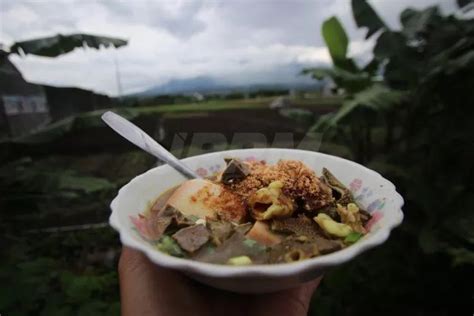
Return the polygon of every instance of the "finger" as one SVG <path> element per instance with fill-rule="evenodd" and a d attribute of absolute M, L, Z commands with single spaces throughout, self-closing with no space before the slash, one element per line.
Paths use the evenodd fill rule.
<path fill-rule="evenodd" d="M 134 315 L 205 315 L 207 309 L 197 294 L 196 285 L 186 277 L 176 271 L 160 267 L 151 262 L 144 254 L 136 250 L 124 246 L 119 263 L 119 272 L 122 316 Z"/>
<path fill-rule="evenodd" d="M 319 285 L 322 278 L 322 276 L 295 288 L 267 294 L 259 295 L 254 298 L 254 309 L 252 314 L 265 316 L 266 315 L 276 315 L 299 316 L 307 315 L 312 295 Z"/>
<path fill-rule="evenodd" d="M 316 279 L 306 283 L 296 289 L 292 290 L 297 292 L 294 295 L 301 297 L 301 300 L 308 303 L 307 309 L 308 307 L 309 309 L 309 304 L 313 295 L 315 291 L 319 286 L 323 276 L 321 276 Z"/>
<path fill-rule="evenodd" d="M 123 316 L 134 315 L 156 315 L 159 308 L 153 295 L 159 291 L 160 277 L 153 268 L 152 264 L 148 260 L 141 252 L 127 247 L 123 247 L 118 267 L 120 284 L 121 308 Z"/>

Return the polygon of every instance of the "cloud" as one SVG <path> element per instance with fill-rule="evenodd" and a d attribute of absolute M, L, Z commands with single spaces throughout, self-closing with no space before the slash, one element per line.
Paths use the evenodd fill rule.
<path fill-rule="evenodd" d="M 206 75 L 225 81 L 238 83 L 253 82 L 272 82 L 276 80 L 296 80 L 297 67 L 331 63 L 320 32 L 322 21 L 333 15 L 338 16 L 351 38 L 350 53 L 362 64 L 369 59 L 373 42 L 363 40 L 366 31 L 355 27 L 348 0 L 261 0 L 204 1 L 198 0 L 155 1 L 147 0 L 124 1 L 74 0 L 0 0 L 0 42 L 6 43 L 59 33 L 83 32 L 121 37 L 129 40 L 128 46 L 115 50 L 88 51 L 78 50 L 55 59 L 30 56 L 23 58 L 12 56 L 12 60 L 20 69 L 26 78 L 31 81 L 63 86 L 76 86 L 116 95 L 115 60 L 118 61 L 124 92 L 133 92 L 174 79 Z M 443 1 L 437 0 L 403 0 L 392 1 L 382 0 L 370 0 L 374 7 L 392 28 L 399 27 L 398 16 L 402 9 L 410 5 L 418 8 L 441 2 L 443 9 L 447 11 L 454 10 L 454 0 Z"/>
<path fill-rule="evenodd" d="M 206 26 L 205 22 L 199 18 L 199 13 L 204 7 L 204 2 L 200 0 L 198 1 L 179 0 L 173 1 L 145 1 L 137 1 L 130 5 L 130 1 L 106 2 L 101 3 L 109 10 L 109 17 L 115 22 L 119 22 L 127 21 L 127 23 L 138 24 L 153 27 L 161 28 L 180 38 L 185 39 L 205 30 Z"/>

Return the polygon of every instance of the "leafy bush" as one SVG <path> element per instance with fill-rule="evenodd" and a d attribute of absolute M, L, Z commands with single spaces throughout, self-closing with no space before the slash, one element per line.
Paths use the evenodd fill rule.
<path fill-rule="evenodd" d="M 8 315 L 118 315 L 120 310 L 118 290 L 118 280 L 115 268 L 119 245 L 118 236 L 109 228 L 102 229 L 58 234 L 56 233 L 36 235 L 8 235 L 3 237 L 5 245 L 2 249 L 2 261 L 0 265 L 0 280 L 5 286 L 0 287 L 0 310 Z"/>
<path fill-rule="evenodd" d="M 109 203 L 118 188 L 137 174 L 151 167 L 156 162 L 153 158 L 142 152 L 133 151 L 121 154 L 91 154 L 85 157 L 51 155 L 47 157 L 21 158 L 3 165 L 0 169 L 0 225 L 1 229 L 0 268 L 0 313 L 10 315 L 119 315 L 118 279 L 116 271 L 117 259 L 120 248 L 119 238 L 111 228 L 76 229 L 71 231 L 50 232 L 50 227 L 87 224 L 105 221 L 109 214 Z"/>

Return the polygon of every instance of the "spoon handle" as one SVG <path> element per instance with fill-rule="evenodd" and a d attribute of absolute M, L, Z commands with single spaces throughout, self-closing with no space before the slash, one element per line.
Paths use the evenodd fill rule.
<path fill-rule="evenodd" d="M 106 111 L 102 116 L 102 120 L 114 130 L 123 137 L 142 149 L 166 163 L 189 179 L 200 178 L 197 174 L 181 162 L 173 155 L 141 129 L 121 116 L 110 111 Z"/>

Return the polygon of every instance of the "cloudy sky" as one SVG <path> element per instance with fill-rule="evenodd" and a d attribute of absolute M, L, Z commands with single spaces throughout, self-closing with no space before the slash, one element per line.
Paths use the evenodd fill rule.
<path fill-rule="evenodd" d="M 116 1 L 82 0 L 0 0 L 0 43 L 8 45 L 14 42 L 59 33 L 63 34 L 81 32 L 120 37 L 130 40 L 128 46 L 115 50 L 88 51 L 78 50 L 54 59 L 29 56 L 25 58 L 10 56 L 11 60 L 19 67 L 27 80 L 35 82 L 63 86 L 76 86 L 112 95 L 117 95 L 114 60 L 118 61 L 124 93 L 136 92 L 175 79 L 192 78 L 198 76 L 209 76 L 223 82 L 236 84 L 288 82 L 296 78 L 296 70 L 300 65 L 329 63 L 330 59 L 320 34 L 321 23 L 330 16 L 337 15 L 345 26 L 351 38 L 350 53 L 360 61 L 367 60 L 372 46 L 363 40 L 365 30 L 357 30 L 351 16 L 349 0 L 225 0 L 219 1 L 163 0 L 159 1 L 139 0 Z M 398 16 L 402 9 L 408 6 L 421 8 L 438 3 L 445 12 L 453 12 L 456 0 L 370 0 L 374 7 L 392 28 L 399 27 Z"/>

